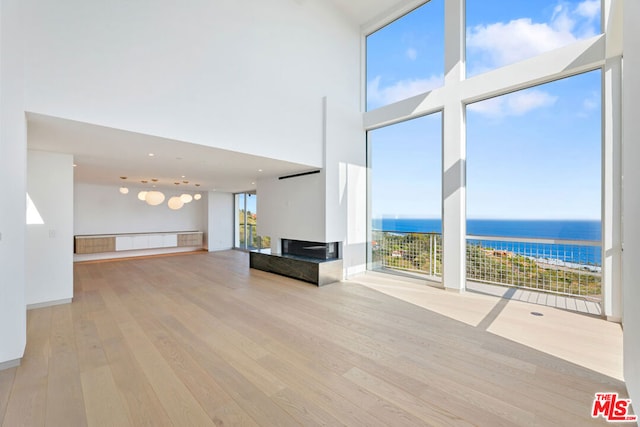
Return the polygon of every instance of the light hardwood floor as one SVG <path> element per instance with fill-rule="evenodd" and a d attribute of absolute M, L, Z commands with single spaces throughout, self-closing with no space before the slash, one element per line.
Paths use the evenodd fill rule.
<path fill-rule="evenodd" d="M 90 426 L 323 425 L 373 426 L 462 425 L 572 425 L 607 424 L 589 417 L 595 392 L 613 391 L 627 397 L 624 382 L 506 339 L 474 324 L 465 323 L 354 282 L 346 282 L 320 287 L 248 268 L 248 254 L 230 251 L 155 258 L 80 264 L 75 265 L 75 295 L 73 303 L 28 311 L 28 344 L 21 366 L 0 372 L 0 425 L 5 426 Z"/>

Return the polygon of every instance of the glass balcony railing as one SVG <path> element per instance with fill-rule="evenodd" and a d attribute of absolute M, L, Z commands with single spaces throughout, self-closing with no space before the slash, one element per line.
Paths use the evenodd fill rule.
<path fill-rule="evenodd" d="M 510 286 L 562 295 L 583 297 L 593 301 L 601 301 L 601 246 L 600 241 L 524 238 L 489 236 L 467 236 L 466 259 L 466 275 L 468 280 L 503 286 Z M 442 241 L 440 233 L 417 233 L 373 230 L 371 243 L 373 268 L 381 270 L 385 269 L 416 273 L 438 281 L 442 275 Z"/>
<path fill-rule="evenodd" d="M 257 229 L 255 223 L 246 223 L 241 222 L 239 225 L 239 248 L 249 250 L 261 250 L 269 248 L 271 244 L 270 237 L 266 236 L 261 236 L 257 234 Z"/>

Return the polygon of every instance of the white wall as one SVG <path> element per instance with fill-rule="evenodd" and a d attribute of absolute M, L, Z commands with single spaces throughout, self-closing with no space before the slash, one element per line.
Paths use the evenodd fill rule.
<path fill-rule="evenodd" d="M 87 2 L 83 0 L 63 0 L 52 3 L 27 0 L 30 8 L 29 55 L 27 59 L 27 110 L 33 112 L 322 167 L 322 175 L 283 182 L 270 181 L 259 183 L 260 234 L 278 239 L 284 237 L 322 241 L 347 241 L 347 201 L 357 190 L 347 188 L 347 171 L 353 165 L 364 167 L 365 147 L 360 114 L 361 29 L 328 2 L 280 0 L 197 0 L 181 4 L 166 0 Z M 364 264 L 364 249 L 360 249 L 359 264 Z M 364 236 L 358 236 L 358 245 L 363 245 Z M 77 227 L 76 234 L 86 232 Z"/>
<path fill-rule="evenodd" d="M 342 255 L 346 276 L 366 271 L 367 225 L 366 197 L 367 193 L 366 172 L 366 137 L 362 127 L 362 117 L 357 108 L 358 99 L 350 99 L 355 105 L 343 100 L 338 100 L 334 97 L 326 97 L 326 143 L 325 147 L 326 177 L 325 199 L 326 207 L 326 232 L 325 241 L 342 241 Z"/>
<path fill-rule="evenodd" d="M 359 82 L 352 86 L 354 76 L 359 77 L 359 29 L 329 2 L 280 0 L 195 0 L 182 3 L 168 0 L 112 1 L 61 0 L 54 2 L 26 0 L 30 6 L 29 53 L 27 60 L 27 110 L 38 113 L 307 164 L 321 166 L 322 121 L 321 102 L 323 96 L 347 87 L 358 96 Z"/>
<path fill-rule="evenodd" d="M 208 234 L 207 239 L 209 251 L 215 251 L 232 249 L 234 245 L 234 206 L 235 202 L 234 195 L 230 193 L 214 192 L 208 192 Z"/>
<path fill-rule="evenodd" d="M 26 126 L 23 101 L 23 33 L 22 8 L 23 4 L 21 0 L 0 0 L 0 183 L 0 286 L 0 368 L 13 365 L 23 356 L 26 340 L 25 265 L 25 233 L 26 151 Z"/>
<path fill-rule="evenodd" d="M 636 19 L 640 14 L 640 1 L 624 1 L 624 45 L 623 118 L 623 157 L 624 161 L 623 212 L 623 296 L 624 358 L 624 374 L 628 389 L 636 414 L 640 413 L 640 311 L 637 307 L 640 303 L 640 233 L 640 170 L 637 165 L 640 158 L 640 122 L 637 116 L 637 103 L 640 98 L 640 39 L 640 29 Z"/>
<path fill-rule="evenodd" d="M 177 211 L 169 209 L 166 203 L 171 195 L 170 191 L 164 191 L 166 198 L 162 205 L 151 206 L 137 198 L 137 193 L 142 189 L 130 187 L 130 192 L 125 195 L 119 193 L 118 187 L 76 183 L 74 197 L 74 234 L 78 235 L 183 231 L 207 231 L 207 200 L 205 195 L 200 201 L 193 201 Z"/>
<path fill-rule="evenodd" d="M 285 179 L 271 178 L 265 178 L 257 180 L 257 210 L 259 217 L 257 224 L 257 233 L 262 236 L 271 236 L 272 251 L 279 254 L 280 250 L 279 239 L 291 239 L 324 242 L 326 237 L 325 226 L 326 212 L 324 198 L 325 189 L 324 172 Z"/>
<path fill-rule="evenodd" d="M 344 33 L 342 47 L 334 51 L 336 63 L 343 67 L 340 78 L 334 80 L 332 85 L 327 88 L 322 100 L 320 113 L 322 118 L 322 173 L 282 180 L 272 178 L 258 180 L 257 187 L 259 221 L 258 234 L 272 238 L 272 251 L 280 252 L 280 239 L 285 238 L 324 242 L 338 241 L 343 243 L 342 250 L 346 274 L 362 271 L 366 268 L 366 142 L 360 110 L 361 81 L 360 68 L 361 48 L 359 31 L 335 28 L 335 34 Z"/>
<path fill-rule="evenodd" d="M 70 300 L 73 296 L 73 157 L 70 155 L 29 150 L 27 162 L 27 191 L 45 224 L 39 225 L 27 225 L 26 260 L 26 305 L 36 305 Z"/>

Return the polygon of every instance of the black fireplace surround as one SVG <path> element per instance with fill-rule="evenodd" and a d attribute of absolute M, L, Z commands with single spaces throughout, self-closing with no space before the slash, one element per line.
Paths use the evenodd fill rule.
<path fill-rule="evenodd" d="M 341 281 L 343 277 L 343 262 L 339 255 L 340 242 L 324 243 L 282 239 L 282 254 L 272 254 L 256 252 L 250 252 L 250 267 L 256 269 L 273 273 L 309 282 L 319 286 Z"/>
<path fill-rule="evenodd" d="M 287 239 L 282 239 L 281 244 L 281 252 L 283 256 L 292 256 L 322 260 L 330 260 L 339 259 L 338 242 L 321 243 L 321 242 L 304 241 Z"/>

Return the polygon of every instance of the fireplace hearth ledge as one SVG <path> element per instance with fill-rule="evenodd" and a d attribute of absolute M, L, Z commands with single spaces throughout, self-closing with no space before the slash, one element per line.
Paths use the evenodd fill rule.
<path fill-rule="evenodd" d="M 329 260 L 291 255 L 285 255 L 269 254 L 257 252 L 250 252 L 250 268 L 273 273 L 311 283 L 320 286 L 341 281 L 343 278 L 343 263 L 342 259 L 331 259 Z"/>

